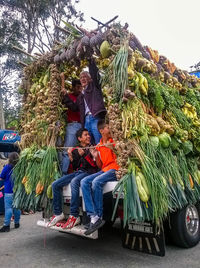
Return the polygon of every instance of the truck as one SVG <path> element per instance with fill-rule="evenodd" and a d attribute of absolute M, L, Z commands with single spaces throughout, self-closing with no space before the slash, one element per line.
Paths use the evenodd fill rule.
<path fill-rule="evenodd" d="M 20 141 L 20 137 L 17 131 L 5 129 L 0 129 L 0 152 L 7 152 L 19 151 L 19 149 L 16 143 Z"/>
<path fill-rule="evenodd" d="M 63 108 L 61 102 L 61 85 L 60 76 L 64 71 L 66 78 L 66 90 L 71 90 L 70 82 L 73 77 L 79 77 L 80 73 L 88 67 L 88 59 L 94 58 L 100 71 L 104 100 L 108 111 L 107 115 L 116 145 L 117 156 L 120 168 L 118 175 L 119 181 L 107 183 L 104 187 L 104 218 L 106 222 L 105 226 L 111 226 L 116 219 L 121 221 L 122 245 L 127 248 L 161 256 L 165 256 L 165 238 L 170 238 L 176 245 L 187 248 L 194 246 L 198 243 L 200 238 L 199 215 L 200 185 L 200 174 L 199 159 L 200 151 L 199 128 L 200 124 L 199 89 L 200 82 L 198 78 L 178 68 L 164 56 L 147 46 L 143 46 L 134 34 L 128 31 L 127 24 L 123 26 L 119 22 L 111 25 L 103 24 L 104 30 L 86 31 L 81 28 L 75 28 L 71 25 L 66 24 L 70 33 L 65 44 L 60 44 L 48 53 L 41 56 L 25 68 L 20 90 L 24 94 L 21 124 L 21 161 L 18 166 L 22 165 L 24 173 L 18 172 L 15 187 L 17 193 L 15 203 L 22 209 L 28 207 L 43 209 L 43 219 L 36 224 L 47 229 L 51 201 L 46 196 L 46 192 L 53 180 L 59 177 L 56 150 L 60 152 L 61 148 L 56 142 L 63 135 L 65 124 L 62 116 Z M 88 220 L 80 190 L 82 224 L 69 230 L 64 230 L 59 226 L 54 226 L 49 229 L 84 236 L 84 225 Z M 63 191 L 64 211 L 67 219 L 71 199 L 70 184 Z M 129 173 L 129 168 L 134 165 L 135 170 L 131 180 L 131 190 L 125 187 L 122 191 L 119 185 Z M 86 238 L 98 239 L 98 230 Z M 132 199 L 128 204 L 131 208 L 127 213 L 127 192 Z M 142 173 L 143 177 L 137 178 L 137 172 Z M 61 128 L 57 126 L 57 121 L 61 122 Z"/>

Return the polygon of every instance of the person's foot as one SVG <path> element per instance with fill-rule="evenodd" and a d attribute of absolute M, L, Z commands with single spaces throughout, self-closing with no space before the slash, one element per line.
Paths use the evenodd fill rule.
<path fill-rule="evenodd" d="M 88 230 L 90 226 L 91 222 L 90 222 L 86 224 L 85 223 L 84 227 L 87 231 Z"/>
<path fill-rule="evenodd" d="M 15 229 L 19 228 L 20 226 L 20 224 L 19 223 L 15 223 L 14 227 L 15 225 Z"/>
<path fill-rule="evenodd" d="M 94 223 L 90 223 L 90 225 L 88 229 L 84 234 L 87 235 L 89 235 L 100 228 L 105 224 L 105 221 L 100 218 Z"/>
<path fill-rule="evenodd" d="M 63 225 L 62 226 L 63 229 L 71 229 L 75 226 L 79 224 L 80 224 L 80 217 L 75 217 L 71 215 L 70 215 L 66 223 Z"/>
<path fill-rule="evenodd" d="M 10 226 L 6 226 L 4 225 L 0 230 L 0 232 L 9 232 L 10 230 Z"/>
<path fill-rule="evenodd" d="M 29 214 L 34 214 L 35 213 L 32 209 L 31 211 L 30 209 Z"/>
<path fill-rule="evenodd" d="M 51 217 L 53 218 L 51 218 L 49 223 L 48 226 L 48 227 L 52 227 L 52 226 L 56 225 L 56 223 L 64 219 L 65 217 L 63 213 L 59 215 L 55 215 Z"/>
<path fill-rule="evenodd" d="M 25 211 L 22 210 L 21 214 L 24 215 L 29 215 L 29 212 Z"/>

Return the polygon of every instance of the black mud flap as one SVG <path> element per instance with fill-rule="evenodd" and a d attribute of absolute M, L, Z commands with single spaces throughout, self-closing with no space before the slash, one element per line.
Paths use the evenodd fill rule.
<path fill-rule="evenodd" d="M 130 223 L 123 229 L 122 236 L 122 245 L 123 247 L 142 252 L 154 255 L 161 256 L 165 256 L 165 239 L 164 235 L 163 226 L 158 227 L 154 224 L 150 222 L 140 222 L 134 221 Z"/>

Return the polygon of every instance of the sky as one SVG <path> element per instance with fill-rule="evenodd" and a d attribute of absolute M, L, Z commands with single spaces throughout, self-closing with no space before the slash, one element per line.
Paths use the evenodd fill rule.
<path fill-rule="evenodd" d="M 84 28 L 91 30 L 97 28 L 97 23 L 90 19 L 93 17 L 105 23 L 115 16 L 119 16 L 116 21 L 120 21 L 123 25 L 126 21 L 129 25 L 129 31 L 133 32 L 141 42 L 143 45 L 147 45 L 154 49 L 158 50 L 159 54 L 166 56 L 170 61 L 174 62 L 176 66 L 182 69 L 190 71 L 190 67 L 200 61 L 200 0 L 120 0 L 81 0 L 77 7 L 80 10 L 84 13 L 85 21 Z"/>

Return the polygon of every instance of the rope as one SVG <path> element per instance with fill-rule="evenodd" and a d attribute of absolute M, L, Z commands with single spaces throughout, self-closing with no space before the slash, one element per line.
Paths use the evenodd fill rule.
<path fill-rule="evenodd" d="M 57 147 L 55 148 L 59 150 L 72 149 L 93 149 L 101 147 L 109 147 L 106 145 L 114 145 L 114 143 L 110 143 L 106 144 L 98 145 L 94 146 L 80 147 Z"/>

